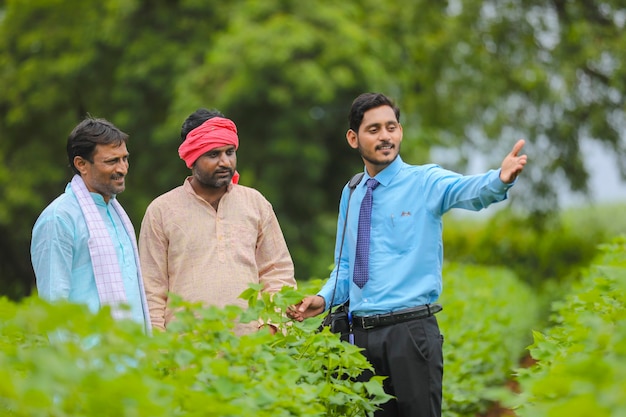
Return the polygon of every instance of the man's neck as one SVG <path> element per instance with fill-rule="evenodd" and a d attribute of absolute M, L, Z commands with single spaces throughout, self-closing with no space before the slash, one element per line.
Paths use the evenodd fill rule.
<path fill-rule="evenodd" d="M 221 187 L 217 188 L 205 186 L 195 180 L 195 178 L 191 177 L 190 184 L 195 192 L 198 196 L 206 201 L 210 204 L 217 210 L 219 203 L 221 199 L 228 189 L 228 185 Z"/>

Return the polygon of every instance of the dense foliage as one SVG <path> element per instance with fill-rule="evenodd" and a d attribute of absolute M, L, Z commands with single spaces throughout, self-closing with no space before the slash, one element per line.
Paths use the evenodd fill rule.
<path fill-rule="evenodd" d="M 558 416 L 581 417 L 585 416 L 604 417 L 622 416 L 626 406 L 626 237 L 621 237 L 603 247 L 603 254 L 586 270 L 580 283 L 573 288 L 568 296 L 553 305 L 553 325 L 544 331 L 534 333 L 534 342 L 530 348 L 531 356 L 539 362 L 532 368 L 519 370 L 521 393 L 511 404 L 519 406 L 516 411 L 520 417 L 554 417 Z"/>
<path fill-rule="evenodd" d="M 299 292 L 286 288 L 271 300 L 266 296 L 258 298 L 258 288 L 251 288 L 242 295 L 251 305 L 246 311 L 233 306 L 225 309 L 205 308 L 180 302 L 182 308 L 168 332 L 145 336 L 138 325 L 130 322 L 113 322 L 105 310 L 94 316 L 81 306 L 66 304 L 49 305 L 35 298 L 27 298 L 17 303 L 0 298 L 0 414 L 11 416 L 151 416 L 361 416 L 386 400 L 379 377 L 363 385 L 351 379 L 370 366 L 356 347 L 342 342 L 327 330 L 316 333 L 322 317 L 289 324 L 281 313 L 284 308 L 319 288 L 321 281 L 309 281 Z M 444 309 L 438 316 L 446 340 L 444 344 L 444 415 L 471 417 L 486 406 L 485 388 L 499 385 L 506 379 L 528 340 L 533 304 L 526 287 L 504 269 L 447 267 Z M 274 336 L 265 331 L 241 337 L 233 336 L 232 324 L 238 317 L 244 321 L 260 318 L 279 324 L 282 330 Z M 504 296 L 512 292 L 520 295 L 511 301 Z M 528 313 L 520 320 L 522 309 Z M 502 332 L 509 335 L 503 343 Z"/>
<path fill-rule="evenodd" d="M 68 132 L 87 113 L 109 119 L 130 134 L 131 168 L 126 192 L 120 198 L 137 227 L 150 200 L 181 183 L 187 171 L 177 155 L 180 125 L 186 116 L 201 106 L 216 107 L 235 120 L 240 130 L 239 166 L 243 184 L 259 188 L 275 206 L 301 279 L 320 275 L 331 261 L 339 191 L 353 172 L 362 169 L 360 158 L 345 145 L 346 116 L 351 100 L 362 91 L 380 90 L 399 100 L 404 128 L 403 158 L 410 163 L 430 162 L 429 150 L 436 147 L 451 150 L 444 166 L 462 170 L 469 157 L 478 154 L 494 167 L 519 136 L 527 137 L 531 164 L 512 194 L 525 197 L 513 203 L 540 212 L 555 208 L 555 187 L 585 190 L 587 175 L 581 150 L 582 138 L 601 141 L 613 150 L 624 170 L 624 66 L 624 5 L 618 0 L 537 1 L 533 0 L 482 1 L 349 1 L 251 0 L 215 1 L 183 0 L 150 2 L 141 0 L 8 0 L 0 2 L 0 250 L 4 254 L 0 269 L 2 292 L 16 298 L 28 294 L 33 280 L 27 253 L 31 228 L 41 209 L 62 191 L 69 174 L 63 148 Z"/>
<path fill-rule="evenodd" d="M 92 316 L 84 307 L 63 303 L 52 306 L 32 297 L 17 303 L 0 298 L 0 411 L 7 416 L 217 416 L 361 415 L 385 399 L 379 379 L 364 385 L 350 379 L 369 366 L 357 350 L 327 331 L 316 333 L 320 318 L 289 324 L 281 313 L 285 307 L 319 287 L 321 281 L 309 281 L 298 291 L 286 289 L 271 301 L 267 297 L 257 298 L 258 288 L 252 288 L 242 295 L 252 305 L 246 312 L 234 306 L 221 310 L 183 303 L 176 324 L 167 332 L 147 337 L 135 323 L 112 321 L 107 311 Z M 539 324 L 537 296 L 507 270 L 447 264 L 444 273 L 443 311 L 438 316 L 444 338 L 444 416 L 471 417 L 484 412 L 491 399 L 504 399 L 520 417 L 581 416 L 617 417 L 624 408 L 625 351 L 626 237 L 603 246 L 603 252 L 564 299 L 553 304 L 552 325 L 541 332 L 535 330 L 530 352 L 537 363 L 533 368 L 516 370 L 520 393 L 503 396 L 498 388 L 510 377 L 531 336 L 530 328 Z M 281 324 L 282 332 L 272 336 L 266 331 L 238 338 L 232 334 L 232 322 L 238 317 L 245 321 L 260 318 Z"/>
<path fill-rule="evenodd" d="M 138 325 L 130 322 L 114 323 L 106 310 L 95 316 L 80 306 L 65 304 L 51 306 L 36 299 L 25 299 L 20 305 L 1 299 L 0 307 L 0 414 L 7 416 L 131 416 L 135 417 L 214 416 L 360 416 L 386 399 L 379 376 L 366 383 L 354 382 L 353 378 L 370 366 L 355 346 L 343 343 L 329 331 L 315 333 L 319 320 L 291 326 L 282 334 L 272 335 L 266 330 L 237 338 L 231 331 L 233 320 L 243 314 L 239 308 L 203 309 L 185 303 L 170 331 L 146 337 Z M 281 319 L 274 309 L 275 305 L 266 298 L 255 302 L 255 306 L 245 314 L 249 318 L 262 316 L 278 324 Z M 280 303 L 295 297 L 287 292 L 276 297 Z M 257 290 L 250 290 L 246 296 L 256 298 Z"/>
<path fill-rule="evenodd" d="M 519 281 L 511 271 L 505 269 L 452 265 L 448 265 L 444 270 L 444 288 L 441 301 L 445 308 L 438 316 L 442 333 L 444 337 L 444 408 L 446 417 L 472 417 L 485 411 L 491 404 L 490 390 L 503 385 L 512 376 L 512 369 L 516 368 L 523 353 L 522 347 L 528 345 L 532 337 L 530 331 L 539 320 L 540 304 L 529 286 Z"/>

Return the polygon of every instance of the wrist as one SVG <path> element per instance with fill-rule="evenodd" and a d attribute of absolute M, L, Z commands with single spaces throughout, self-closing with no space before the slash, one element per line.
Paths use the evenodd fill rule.
<path fill-rule="evenodd" d="M 326 311 L 326 301 L 324 297 L 320 295 L 316 295 L 320 300 L 320 306 L 324 312 L 325 309 Z"/>

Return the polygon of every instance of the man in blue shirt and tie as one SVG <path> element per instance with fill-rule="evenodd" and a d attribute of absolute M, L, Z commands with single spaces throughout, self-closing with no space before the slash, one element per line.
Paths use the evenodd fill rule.
<path fill-rule="evenodd" d="M 386 376 L 385 391 L 395 397 L 376 412 L 375 416 L 441 417 L 443 363 L 442 340 L 435 314 L 442 309 L 436 302 L 441 294 L 443 253 L 442 232 L 442 215 L 454 207 L 476 211 L 507 198 L 507 192 L 528 161 L 526 155 L 519 155 L 525 140 L 519 140 L 503 160 L 500 168 L 480 175 L 464 176 L 432 164 L 418 166 L 406 164 L 399 155 L 403 134 L 399 108 L 385 95 L 365 92 L 354 100 L 349 117 L 349 129 L 346 136 L 350 146 L 359 151 L 365 165 L 364 176 L 351 195 L 348 185 L 344 188 L 341 198 L 335 254 L 335 267 L 328 281 L 317 295 L 307 297 L 289 311 L 289 316 L 299 321 L 319 314 L 328 309 L 330 304 L 339 305 L 349 300 L 354 343 L 362 349 L 378 375 Z"/>

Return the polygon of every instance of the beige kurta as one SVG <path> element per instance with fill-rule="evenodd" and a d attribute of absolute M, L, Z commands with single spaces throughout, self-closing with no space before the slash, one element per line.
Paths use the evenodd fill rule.
<path fill-rule="evenodd" d="M 238 305 L 245 308 L 248 304 L 238 296 L 252 283 L 262 283 L 265 291 L 272 293 L 279 291 L 283 286 L 296 286 L 293 263 L 277 219 L 270 203 L 257 191 L 248 187 L 232 184 L 221 199 L 217 210 L 195 193 L 187 178 L 184 184 L 156 198 L 148 207 L 141 226 L 139 248 L 143 278 L 153 328 L 165 329 L 174 315 L 168 303 L 168 292 L 180 295 L 187 301 L 196 302 L 222 307 L 226 305 Z M 251 324 L 246 331 L 256 329 L 256 324 Z"/>

